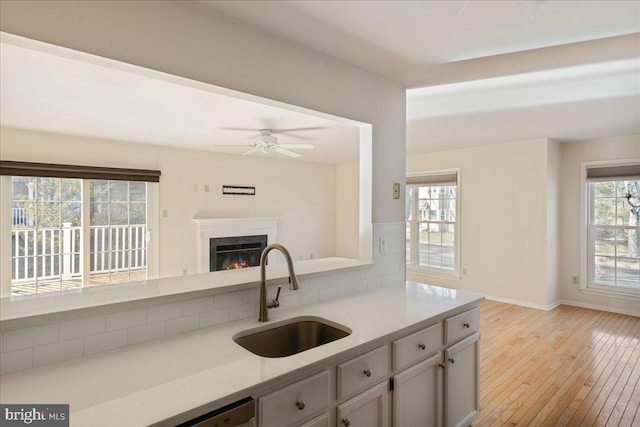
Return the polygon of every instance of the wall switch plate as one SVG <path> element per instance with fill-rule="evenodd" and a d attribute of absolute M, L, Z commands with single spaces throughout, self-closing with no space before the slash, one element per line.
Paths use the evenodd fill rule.
<path fill-rule="evenodd" d="M 162 216 L 165 218 L 169 217 L 168 216 L 168 211 L 167 209 L 163 209 L 162 212 Z"/>
<path fill-rule="evenodd" d="M 400 184 L 398 183 L 394 183 L 393 186 L 393 199 L 399 199 L 400 197 Z"/>

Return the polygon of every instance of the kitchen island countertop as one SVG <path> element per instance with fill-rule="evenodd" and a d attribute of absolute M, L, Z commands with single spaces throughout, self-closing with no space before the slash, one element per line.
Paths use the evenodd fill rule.
<path fill-rule="evenodd" d="M 268 310 L 272 323 L 300 316 L 316 316 L 341 324 L 353 330 L 349 336 L 298 354 L 281 358 L 266 358 L 255 355 L 233 342 L 232 337 L 238 332 L 266 325 L 252 318 L 227 323 L 191 332 L 11 374 L 0 377 L 0 403 L 42 404 L 70 403 L 70 424 L 76 426 L 100 425 L 109 426 L 148 425 L 161 422 L 199 407 L 222 406 L 232 397 L 249 395 L 256 387 L 281 380 L 286 375 L 313 367 L 340 354 L 381 339 L 387 336 L 462 308 L 477 305 L 484 297 L 472 293 L 406 281 L 375 291 L 287 309 Z"/>

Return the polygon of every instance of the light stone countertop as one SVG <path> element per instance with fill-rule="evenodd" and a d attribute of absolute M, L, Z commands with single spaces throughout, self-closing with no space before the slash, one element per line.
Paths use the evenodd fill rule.
<path fill-rule="evenodd" d="M 149 280 L 116 285 L 88 287 L 64 292 L 54 292 L 32 295 L 0 298 L 0 330 L 7 330 L 64 320 L 102 314 L 107 310 L 113 311 L 116 305 L 119 311 L 144 307 L 150 303 L 157 304 L 166 303 L 250 288 L 256 288 L 260 281 L 259 266 L 236 270 L 230 270 Z M 335 272 L 371 266 L 371 262 L 337 257 L 330 257 L 293 262 L 298 279 L 308 278 L 320 273 Z M 267 276 L 269 284 L 285 281 L 289 276 L 286 264 L 267 265 Z"/>
<path fill-rule="evenodd" d="M 266 325 L 254 319 L 246 319 L 68 361 L 0 376 L 0 403 L 69 403 L 71 412 L 70 419 L 72 426 L 131 426 L 154 424 L 199 407 L 217 403 L 221 406 L 228 403 L 229 396 L 246 397 L 251 389 L 270 382 L 277 382 L 282 376 L 310 367 L 343 352 L 348 351 L 432 318 L 441 316 L 453 310 L 479 303 L 484 297 L 475 294 L 411 282 L 407 282 L 373 292 L 287 309 L 283 307 L 270 310 L 271 324 L 298 316 L 317 316 L 345 326 L 353 331 L 349 336 L 313 349 L 284 358 L 263 358 L 251 353 L 233 342 L 232 338 L 237 332 Z"/>

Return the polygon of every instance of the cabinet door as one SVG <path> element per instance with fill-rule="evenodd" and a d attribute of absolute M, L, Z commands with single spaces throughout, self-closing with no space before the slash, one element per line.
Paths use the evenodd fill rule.
<path fill-rule="evenodd" d="M 393 427 L 413 427 L 417 426 L 430 427 L 440 427 L 442 423 L 442 370 L 440 366 L 441 354 L 437 354 L 432 357 L 407 369 L 394 377 L 393 406 Z"/>
<path fill-rule="evenodd" d="M 468 426 L 479 413 L 479 339 L 480 335 L 477 333 L 469 337 L 445 350 L 445 381 L 444 385 L 445 391 L 445 426 L 450 427 Z"/>
<path fill-rule="evenodd" d="M 327 413 L 324 414 L 300 426 L 301 427 L 329 427 L 329 417 Z"/>
<path fill-rule="evenodd" d="M 388 424 L 388 401 L 387 382 L 384 382 L 360 394 L 337 407 L 337 417 L 336 421 L 337 427 L 386 427 Z"/>

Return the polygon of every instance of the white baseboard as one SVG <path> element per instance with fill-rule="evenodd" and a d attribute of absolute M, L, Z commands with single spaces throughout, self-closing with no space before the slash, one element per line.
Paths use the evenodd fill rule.
<path fill-rule="evenodd" d="M 561 305 L 566 305 L 609 312 L 620 314 L 640 317 L 640 310 L 638 311 L 628 310 L 600 305 L 590 304 L 567 300 L 559 300 L 547 306 L 529 303 L 527 302 L 505 298 L 489 296 L 484 297 L 489 300 L 541 310 L 550 311 Z"/>
<path fill-rule="evenodd" d="M 572 301 L 566 300 L 560 300 L 557 305 L 562 304 L 572 306 L 597 310 L 638 317 L 640 317 L 640 310 L 636 311 L 616 308 L 605 306 Z"/>
<path fill-rule="evenodd" d="M 534 309 L 549 311 L 555 308 L 562 303 L 557 302 L 548 306 L 545 306 L 537 304 L 533 304 L 528 302 L 517 300 L 499 297 L 485 295 L 485 298 L 489 300 L 515 305 L 521 306 Z"/>

